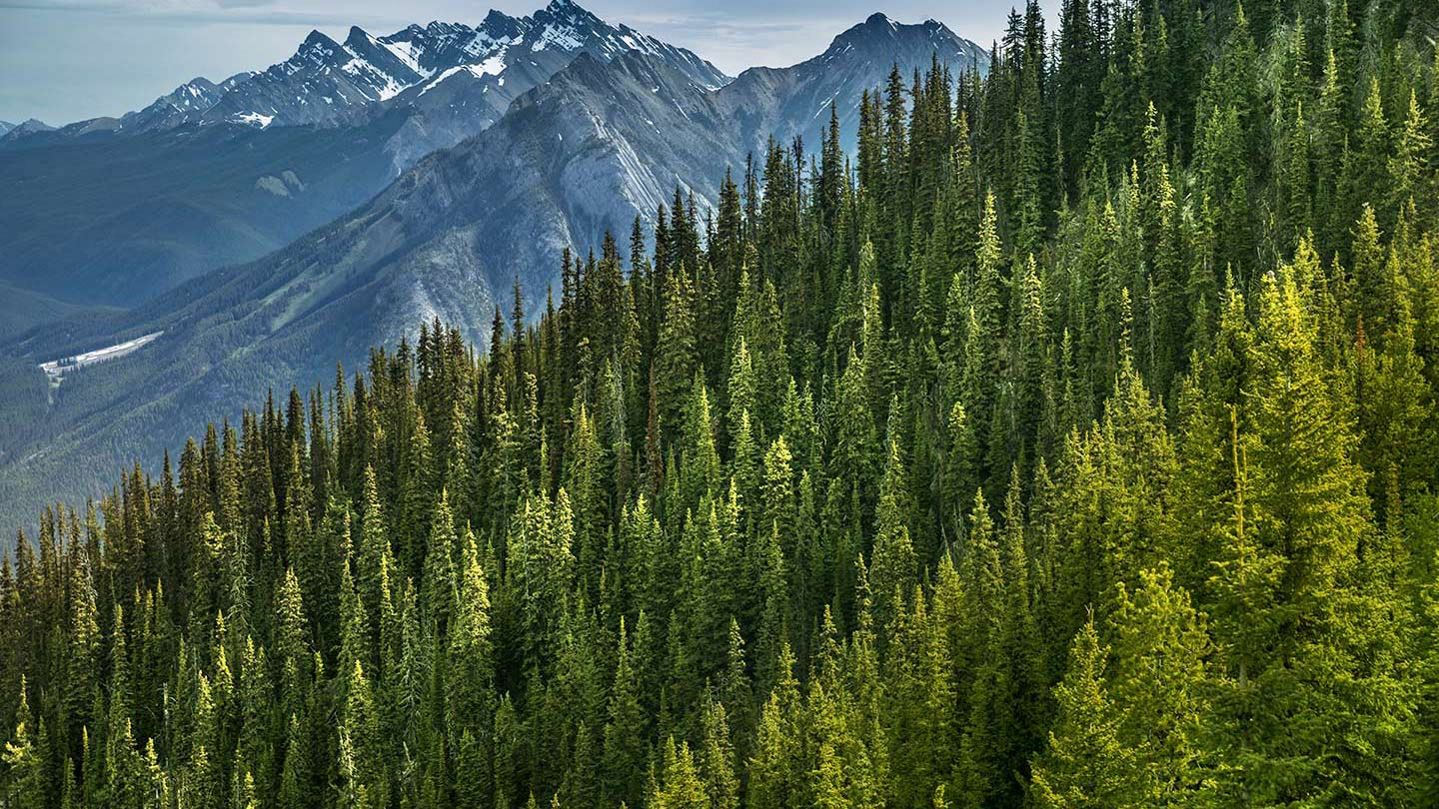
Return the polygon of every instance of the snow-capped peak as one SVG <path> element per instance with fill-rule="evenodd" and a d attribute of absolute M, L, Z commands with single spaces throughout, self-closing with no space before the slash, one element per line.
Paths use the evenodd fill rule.
<path fill-rule="evenodd" d="M 632 49 L 672 61 L 701 85 L 716 86 L 727 78 L 700 58 L 622 25 L 611 25 L 571 0 L 552 0 L 529 16 L 514 17 L 492 9 L 478 25 L 440 21 L 410 25 L 386 36 L 376 36 L 357 26 L 349 28 L 342 43 L 321 30 L 312 30 L 289 58 L 257 73 L 244 73 L 217 84 L 201 77 L 186 83 L 143 110 L 124 116 L 120 127 L 131 132 L 191 123 L 241 123 L 253 126 L 332 125 L 366 120 L 376 114 L 375 105 L 406 105 L 425 95 L 427 104 L 454 103 L 453 94 L 428 95 L 442 83 L 465 93 L 495 93 L 485 104 L 498 116 L 515 96 L 544 81 L 582 53 L 591 53 L 605 62 Z M 522 75 L 511 75 L 516 64 L 523 66 Z"/>

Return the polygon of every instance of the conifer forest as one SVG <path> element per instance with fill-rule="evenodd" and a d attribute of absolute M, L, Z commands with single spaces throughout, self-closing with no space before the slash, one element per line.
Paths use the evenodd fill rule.
<path fill-rule="evenodd" d="M 713 209 L 683 192 L 595 255 L 570 255 L 547 304 L 496 309 L 489 344 L 475 347 L 438 320 L 317 389 L 276 392 L 262 410 L 222 420 L 165 459 L 145 458 L 100 501 L 53 505 L 19 536 L 0 573 L 0 806 L 22 809 L 393 809 L 545 807 L 689 808 L 1439 806 L 1439 16 L 1425 0 L 1063 0 L 1056 27 L 1033 2 L 1012 14 L 987 71 L 899 73 L 864 97 L 854 151 L 836 113 L 822 143 L 778 142 L 731 172 Z"/>

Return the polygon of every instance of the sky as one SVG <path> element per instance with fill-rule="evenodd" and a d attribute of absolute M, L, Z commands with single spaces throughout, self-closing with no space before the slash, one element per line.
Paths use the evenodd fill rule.
<path fill-rule="evenodd" d="M 0 121 L 18 122 L 33 117 L 54 125 L 139 109 L 196 75 L 217 81 L 242 70 L 259 70 L 289 57 L 312 28 L 341 41 L 352 24 L 380 36 L 411 24 L 439 20 L 478 24 L 491 6 L 515 16 L 531 13 L 549 0 L 247 0 L 0 0 Z M 957 33 L 987 47 L 1000 35 L 1013 0 L 962 0 L 944 5 L 910 0 L 576 0 L 595 14 L 692 50 L 732 75 L 753 65 L 786 66 L 822 52 L 836 34 L 879 10 L 901 23 L 937 18 Z"/>

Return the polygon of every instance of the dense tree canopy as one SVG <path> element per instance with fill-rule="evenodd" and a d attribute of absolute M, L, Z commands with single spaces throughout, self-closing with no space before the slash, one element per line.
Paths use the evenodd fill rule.
<path fill-rule="evenodd" d="M 393 807 L 1057 807 L 1431 805 L 1439 798 L 1439 434 L 1434 405 L 1439 389 L 1439 77 L 1432 9 L 1408 0 L 1270 0 L 1246 6 L 1202 0 L 1065 0 L 1053 38 L 1035 2 L 1013 16 L 987 75 L 898 75 L 864 98 L 855 161 L 841 152 L 837 122 L 815 152 L 773 142 L 709 208 L 679 193 L 621 248 L 565 259 L 559 296 L 540 313 L 496 311 L 490 345 L 478 352 L 442 323 L 425 324 L 416 343 L 374 351 L 368 370 L 214 427 L 149 477 L 138 466 L 100 503 L 48 509 L 0 570 L 0 792 L 5 806 L 341 809 Z"/>

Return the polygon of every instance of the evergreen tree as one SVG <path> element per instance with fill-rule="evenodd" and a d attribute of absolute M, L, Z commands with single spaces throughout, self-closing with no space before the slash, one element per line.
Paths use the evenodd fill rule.
<path fill-rule="evenodd" d="M 1119 735 L 1119 716 L 1107 692 L 1104 680 L 1108 649 L 1101 645 L 1092 619 L 1077 634 L 1071 647 L 1068 672 L 1055 690 L 1058 715 L 1049 736 L 1048 748 L 1036 763 L 1031 784 L 1032 801 L 1041 807 L 1119 807 L 1144 805 L 1139 770 L 1133 759 L 1133 751 L 1123 745 Z"/>
<path fill-rule="evenodd" d="M 23 676 L 20 683 L 19 699 L 14 730 L 6 744 L 3 759 L 6 770 L 6 804 L 22 809 L 38 809 L 46 805 L 46 794 L 42 764 L 42 752 L 36 750 L 27 726 L 32 721 L 26 695 L 26 683 Z"/>

